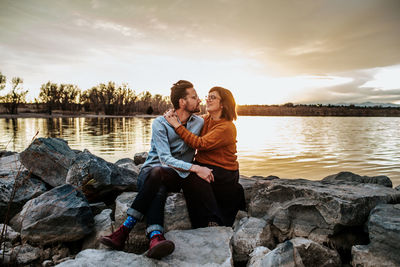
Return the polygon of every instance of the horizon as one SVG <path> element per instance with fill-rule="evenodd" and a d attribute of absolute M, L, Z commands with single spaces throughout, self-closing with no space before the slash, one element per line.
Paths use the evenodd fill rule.
<path fill-rule="evenodd" d="M 235 1 L 220 1 L 184 2 L 173 0 L 160 2 L 118 1 L 110 2 L 99 0 L 81 1 L 18 1 L 2 0 L 0 4 L 0 70 L 9 82 L 14 77 L 20 77 L 24 80 L 23 89 L 29 90 L 27 101 L 33 101 L 39 94 L 40 86 L 48 81 L 59 84 L 75 84 L 83 91 L 99 84 L 113 81 L 119 85 L 126 83 L 138 93 L 146 91 L 167 96 L 173 83 L 183 78 L 192 82 L 200 97 L 204 97 L 212 86 L 221 86 L 230 89 L 239 105 L 279 105 L 290 102 L 297 104 L 330 104 L 341 103 L 354 104 L 368 102 L 400 105 L 400 0 L 311 1 L 294 2 L 284 1 L 255 1 L 251 4 Z M 9 92 L 10 86 L 8 82 L 6 88 L 1 93 Z"/>

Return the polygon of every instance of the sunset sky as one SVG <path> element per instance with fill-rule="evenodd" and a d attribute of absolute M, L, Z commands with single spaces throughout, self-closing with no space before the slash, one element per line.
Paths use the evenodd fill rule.
<path fill-rule="evenodd" d="M 242 1 L 236 0 L 192 1 L 186 0 L 132 1 L 105 1 L 101 0 L 83 1 L 0 0 L 0 70 L 10 81 L 12 77 L 18 76 L 24 79 L 24 88 L 29 90 L 30 100 L 38 96 L 40 86 L 48 81 L 77 84 L 83 91 L 102 82 L 114 81 L 118 84 L 126 83 L 137 92 L 148 90 L 152 93 L 167 95 L 172 84 L 181 78 L 192 81 L 200 96 L 204 97 L 212 86 L 219 85 L 232 90 L 239 104 L 325 103 L 359 103 L 368 101 L 383 103 L 400 103 L 400 0 L 318 0 L 288 1 L 258 0 Z"/>

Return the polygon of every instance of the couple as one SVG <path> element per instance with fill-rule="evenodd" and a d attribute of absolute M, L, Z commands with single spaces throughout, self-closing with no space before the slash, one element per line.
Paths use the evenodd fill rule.
<path fill-rule="evenodd" d="M 238 210 L 245 208 L 243 187 L 239 184 L 239 175 L 236 151 L 236 129 L 232 121 L 237 118 L 235 101 L 231 92 L 223 87 L 214 87 L 210 89 L 207 99 L 207 108 L 208 114 L 201 117 L 193 114 L 199 112 L 199 105 L 201 101 L 197 95 L 192 83 L 181 79 L 171 87 L 171 99 L 174 109 L 155 119 L 152 125 L 152 133 L 151 148 L 147 158 L 140 171 L 137 184 L 139 191 L 127 213 L 127 219 L 112 235 L 101 237 L 100 242 L 112 248 L 122 250 L 129 233 L 136 223 L 146 215 L 147 219 L 147 226 L 146 233 L 150 240 L 150 245 L 146 256 L 159 259 L 172 253 L 175 247 L 173 242 L 165 239 L 163 234 L 164 212 L 164 207 L 168 192 L 178 192 L 182 189 L 186 200 L 191 223 L 193 228 L 212 226 L 232 226 Z M 195 149 L 197 151 L 194 162 Z"/>

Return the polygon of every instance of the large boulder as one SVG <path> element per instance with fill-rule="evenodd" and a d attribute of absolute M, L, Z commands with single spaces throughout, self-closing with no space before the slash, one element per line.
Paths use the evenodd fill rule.
<path fill-rule="evenodd" d="M 40 195 L 47 191 L 45 184 L 41 181 L 35 178 L 31 178 L 29 173 L 26 171 L 19 173 L 12 173 L 11 175 L 0 178 L 0 221 L 3 222 L 5 221 L 7 216 L 7 221 L 9 220 L 19 212 L 20 212 L 23 206 L 27 201 Z"/>
<path fill-rule="evenodd" d="M 75 259 L 71 259 L 63 262 L 55 266 L 58 267 L 65 267 L 100 266 L 114 267 L 127 266 L 166 267 L 169 267 L 170 265 L 161 261 L 149 258 L 143 255 L 138 255 L 136 254 L 113 250 L 105 250 L 87 249 L 82 251 L 76 255 Z"/>
<path fill-rule="evenodd" d="M 310 181 L 302 179 L 276 179 L 269 181 L 258 181 L 254 187 L 251 200 L 249 206 L 249 215 L 255 217 L 260 217 L 267 216 L 272 219 L 272 225 L 274 236 L 279 242 L 296 237 L 306 237 L 321 244 L 334 242 L 339 239 L 333 238 L 351 227 L 362 227 L 366 221 L 371 210 L 377 205 L 383 203 L 400 203 L 400 192 L 394 189 L 375 184 L 358 183 L 338 181 L 336 182 L 330 182 Z"/>
<path fill-rule="evenodd" d="M 165 233 L 166 238 L 174 242 L 175 246 L 175 251 L 170 255 L 164 258 L 163 261 L 167 263 L 171 266 L 233 266 L 232 251 L 230 243 L 233 233 L 232 229 L 229 227 L 209 227 L 205 228 L 201 228 L 189 230 L 176 230 Z"/>
<path fill-rule="evenodd" d="M 20 214 L 19 220 L 21 223 L 21 238 L 35 243 L 46 244 L 60 242 L 77 241 L 93 231 L 93 215 L 88 202 L 83 194 L 76 188 L 70 185 L 62 185 L 51 190 L 27 202 L 24 206 Z"/>
<path fill-rule="evenodd" d="M 108 195 L 120 191 L 132 191 L 136 190 L 137 177 L 137 173 L 125 168 L 121 168 L 98 157 L 86 150 L 75 157 L 73 164 L 72 163 L 66 176 L 66 183 L 71 184 L 75 186 L 80 187 L 90 202 L 98 200 L 101 200 Z"/>
<path fill-rule="evenodd" d="M 352 260 L 353 266 L 400 266 L 400 257 L 399 253 L 400 249 L 400 204 L 393 205 L 389 204 L 382 204 L 375 207 L 371 212 L 367 225 L 370 240 L 370 244 L 366 245 L 357 245 L 352 248 Z"/>
<path fill-rule="evenodd" d="M 345 182 L 366 183 L 379 184 L 388 187 L 392 188 L 392 181 L 386 176 L 362 176 L 355 174 L 351 172 L 340 172 L 340 173 L 328 176 L 321 180 L 324 182 L 334 182 L 341 181 Z"/>
<path fill-rule="evenodd" d="M 334 267 L 341 266 L 341 262 L 339 254 L 334 250 L 329 249 L 313 241 L 302 238 L 296 238 L 280 244 L 273 250 L 256 260 L 251 260 L 255 266 L 273 267 L 277 266 L 288 267 L 320 267 L 318 266 Z"/>
<path fill-rule="evenodd" d="M 65 179 L 71 164 L 74 160 L 77 154 L 72 150 L 70 148 L 65 140 L 57 138 L 36 138 L 31 144 L 31 145 L 20 154 L 20 159 L 24 166 L 31 172 L 39 177 L 44 181 L 54 187 L 56 187 L 65 184 Z"/>

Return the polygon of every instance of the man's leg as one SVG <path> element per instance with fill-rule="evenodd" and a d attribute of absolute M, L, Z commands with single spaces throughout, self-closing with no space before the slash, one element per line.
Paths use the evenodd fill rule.
<path fill-rule="evenodd" d="M 146 213 L 147 221 L 147 226 L 146 233 L 150 240 L 150 246 L 147 255 L 148 257 L 157 258 L 163 257 L 172 253 L 175 247 L 172 241 L 165 240 L 164 235 L 164 207 L 168 192 L 179 192 L 181 188 L 181 183 L 182 179 L 173 169 L 166 167 L 155 167 L 152 171 L 148 178 L 149 179 L 156 179 L 161 181 L 158 192 L 154 196 L 150 204 Z M 131 207 L 136 207 L 133 203 Z"/>

